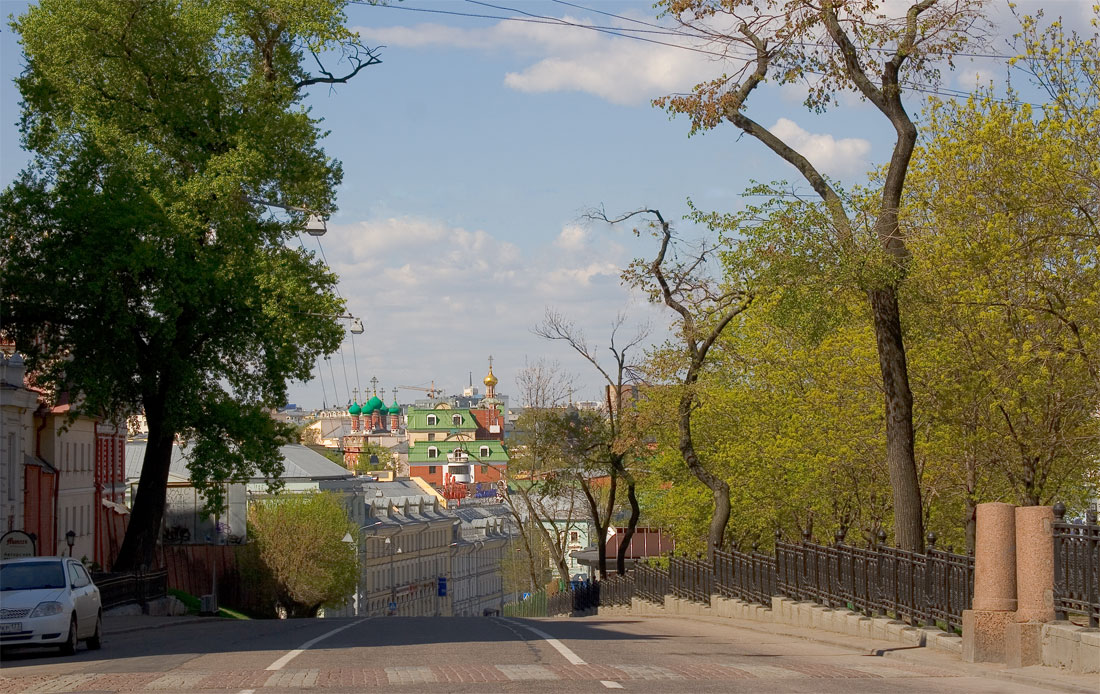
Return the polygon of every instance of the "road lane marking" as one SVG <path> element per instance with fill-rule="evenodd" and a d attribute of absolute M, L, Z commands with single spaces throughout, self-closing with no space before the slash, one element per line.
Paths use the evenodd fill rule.
<path fill-rule="evenodd" d="M 523 628 L 535 634 L 541 638 L 566 658 L 572 665 L 585 665 L 587 663 L 557 639 L 546 633 L 534 627 L 506 618 L 500 618 L 501 621 Z"/>
<path fill-rule="evenodd" d="M 623 689 L 623 685 L 617 682 L 613 681 L 600 680 L 602 685 L 609 689 Z"/>
<path fill-rule="evenodd" d="M 266 668 L 267 671 L 277 671 L 281 669 L 292 660 L 315 644 L 333 635 L 351 627 L 363 623 L 367 619 L 361 619 L 337 628 L 308 641 L 301 645 L 299 648 L 289 651 Z"/>

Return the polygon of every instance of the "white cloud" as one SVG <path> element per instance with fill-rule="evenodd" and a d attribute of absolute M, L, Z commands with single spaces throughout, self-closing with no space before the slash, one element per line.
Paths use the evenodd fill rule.
<path fill-rule="evenodd" d="M 554 241 L 555 246 L 568 251 L 577 251 L 583 249 L 586 245 L 588 234 L 588 230 L 580 225 L 566 225 L 562 230 Z"/>
<path fill-rule="evenodd" d="M 541 320 L 548 306 L 557 309 L 584 330 L 593 344 L 605 344 L 614 317 L 625 309 L 642 323 L 653 313 L 642 298 L 619 284 L 619 271 L 631 260 L 632 252 L 621 243 L 624 230 L 567 225 L 546 245 L 527 251 L 486 231 L 453 226 L 439 220 L 414 217 L 390 217 L 343 225 L 331 224 L 323 243 L 331 266 L 340 277 L 340 290 L 351 314 L 364 319 L 366 334 L 348 339 L 329 363 L 322 363 L 321 376 L 291 389 L 291 401 L 319 405 L 323 398 L 342 405 L 352 387 L 371 388 L 367 381 L 376 374 L 387 389 L 399 384 L 417 385 L 432 380 L 451 393 L 465 385 L 467 371 L 474 371 L 475 384 L 484 374 L 486 356 L 494 355 L 494 370 L 502 380 L 501 392 L 517 395 L 512 380 L 527 360 L 546 355 L 572 365 L 576 359 L 564 346 L 534 337 L 530 329 Z M 400 393 L 401 402 L 410 401 L 421 394 L 414 391 Z M 577 383 L 589 398 L 588 383 L 583 379 Z"/>
<path fill-rule="evenodd" d="M 412 27 L 357 28 L 364 40 L 381 45 L 415 47 L 433 46 L 489 50 L 504 49 L 538 58 L 532 65 L 505 73 L 504 85 L 525 92 L 583 91 L 617 104 L 632 105 L 647 103 L 649 99 L 672 92 L 688 90 L 695 84 L 719 71 L 711 56 L 672 46 L 614 37 L 588 29 L 551 23 L 535 23 L 503 21 L 489 27 L 470 29 L 423 23 Z M 559 19 L 570 24 L 591 25 L 590 21 L 568 16 Z M 659 39 L 667 43 L 677 39 L 663 36 Z"/>
<path fill-rule="evenodd" d="M 803 155 L 817 168 L 831 175 L 838 176 L 850 175 L 863 173 L 869 166 L 868 156 L 870 152 L 871 145 L 869 141 L 861 138 L 844 138 L 838 139 L 829 134 L 816 134 L 808 132 L 792 120 L 780 117 L 770 129 L 773 133 Z"/>

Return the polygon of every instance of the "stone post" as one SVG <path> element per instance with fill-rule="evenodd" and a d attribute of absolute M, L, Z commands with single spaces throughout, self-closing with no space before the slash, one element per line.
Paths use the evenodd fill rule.
<path fill-rule="evenodd" d="M 977 505 L 976 522 L 974 590 L 972 609 L 963 612 L 963 659 L 969 662 L 1005 662 L 1005 638 L 1007 625 L 1014 621 L 1017 604 L 1016 547 L 1016 524 L 1015 505 L 996 502 Z"/>
<path fill-rule="evenodd" d="M 1007 626 L 1005 639 L 1006 663 L 1011 667 L 1024 667 L 1041 663 L 1041 635 L 1043 623 L 1053 621 L 1055 616 L 1053 602 L 1054 562 L 1053 551 L 1053 509 L 1047 505 L 1015 508 L 1017 558 L 1016 565 L 1018 606 L 1014 622 Z"/>

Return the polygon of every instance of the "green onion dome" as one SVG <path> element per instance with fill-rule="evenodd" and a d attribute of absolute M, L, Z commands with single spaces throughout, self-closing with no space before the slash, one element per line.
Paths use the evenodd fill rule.
<path fill-rule="evenodd" d="M 375 395 L 364 405 L 362 412 L 370 414 L 385 407 L 383 401 Z"/>
<path fill-rule="evenodd" d="M 395 398 L 395 400 L 388 410 L 388 413 L 392 415 L 399 415 L 401 411 L 400 405 L 398 403 Z"/>
<path fill-rule="evenodd" d="M 348 409 L 349 415 L 356 416 L 361 415 L 362 409 L 357 402 L 353 401 L 352 405 Z"/>

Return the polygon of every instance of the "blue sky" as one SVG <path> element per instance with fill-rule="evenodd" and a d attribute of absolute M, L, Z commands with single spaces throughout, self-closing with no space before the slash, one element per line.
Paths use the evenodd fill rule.
<path fill-rule="evenodd" d="M 574 321 L 593 345 L 605 347 L 616 314 L 625 313 L 629 325 L 651 322 L 655 339 L 663 334 L 669 315 L 620 285 L 618 271 L 634 257 L 653 254 L 652 239 L 634 237 L 629 229 L 584 223 L 582 212 L 601 203 L 611 214 L 650 205 L 674 220 L 684 214 L 689 196 L 701 209 L 736 210 L 749 180 L 795 179 L 793 170 L 728 124 L 688 139 L 688 124 L 648 105 L 651 98 L 684 90 L 724 68 L 702 54 L 564 26 L 458 16 L 420 10 L 515 16 L 521 11 L 580 23 L 642 28 L 639 24 L 598 14 L 595 10 L 662 24 L 647 2 L 577 1 L 588 10 L 548 1 L 494 2 L 508 11 L 462 1 L 405 0 L 394 7 L 350 5 L 347 14 L 367 45 L 382 45 L 382 62 L 339 88 L 314 87 L 308 102 L 329 131 L 326 150 L 344 164 L 345 177 L 323 246 L 352 314 L 363 317 L 367 329 L 319 368 L 321 379 L 291 386 L 291 401 L 307 407 L 346 403 L 351 389 L 375 376 L 387 391 L 395 385 L 435 385 L 453 393 L 462 389 L 470 371 L 479 383 L 491 353 L 501 392 L 517 397 L 514 378 L 525 364 L 546 357 L 576 375 L 577 399 L 597 397 L 599 378 L 560 344 L 547 343 L 530 332 L 549 306 Z M 797 88 L 768 88 L 754 94 L 749 113 L 801 148 L 817 165 L 846 184 L 859 181 L 863 171 L 887 158 L 893 135 L 881 115 L 853 98 L 823 117 L 805 111 Z M 18 94 L 11 82 L 23 66 L 17 40 L 5 24 L 0 41 L 0 178 L 6 186 L 27 162 L 17 140 Z M 1002 60 L 961 60 L 944 85 L 963 90 L 1004 72 Z M 1064 14 L 1071 25 L 1083 25 L 1090 2 L 1046 2 L 1047 15 Z M 1006 3 L 994 2 L 991 11 L 1002 34 L 1013 31 Z M 3 15 L 22 13 L 25 3 L 0 0 Z M 403 403 L 420 395 L 410 390 L 398 394 Z M 992 48 L 1004 52 L 1004 40 L 993 39 Z M 909 110 L 919 112 L 921 98 L 913 98 Z"/>

